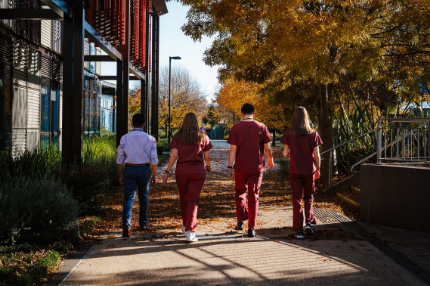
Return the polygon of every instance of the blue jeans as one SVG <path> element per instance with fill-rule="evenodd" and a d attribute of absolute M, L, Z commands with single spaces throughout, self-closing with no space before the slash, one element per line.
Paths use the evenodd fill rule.
<path fill-rule="evenodd" d="M 123 227 L 131 228 L 132 207 L 135 199 L 136 194 L 136 190 L 138 191 L 139 203 L 140 203 L 139 210 L 139 226 L 142 227 L 147 226 L 148 220 L 149 195 L 150 189 L 149 189 L 151 174 L 151 170 L 149 165 L 147 166 L 125 166 L 123 171 L 124 193 L 123 218 Z"/>

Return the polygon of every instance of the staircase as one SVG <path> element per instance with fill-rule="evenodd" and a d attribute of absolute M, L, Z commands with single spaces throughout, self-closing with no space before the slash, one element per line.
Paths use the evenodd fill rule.
<path fill-rule="evenodd" d="M 376 164 L 413 164 L 417 166 L 421 166 L 430 167 L 430 118 L 379 118 L 377 128 L 371 130 L 321 153 L 321 155 L 330 151 L 329 161 L 329 186 L 322 192 L 329 195 L 335 195 L 341 200 L 355 208 L 360 209 L 360 175 L 359 171 L 355 171 L 361 164 L 376 156 Z M 358 162 L 351 167 L 352 175 L 334 184 L 332 183 L 333 173 L 333 160 L 336 149 L 365 136 L 376 136 L 376 151 Z"/>

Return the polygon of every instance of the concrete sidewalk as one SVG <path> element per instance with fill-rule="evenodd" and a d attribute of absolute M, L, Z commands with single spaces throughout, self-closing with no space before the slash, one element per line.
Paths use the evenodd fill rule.
<path fill-rule="evenodd" d="M 248 238 L 244 232 L 217 233 L 216 229 L 223 226 L 221 221 L 199 229 L 199 242 L 187 244 L 183 235 L 174 236 L 167 239 L 152 239 L 143 235 L 137 235 L 127 239 L 121 238 L 118 232 L 114 238 L 109 238 L 98 244 L 65 281 L 62 285 L 247 285 L 427 285 L 425 282 L 379 250 L 369 242 L 350 232 L 346 224 L 336 223 L 326 224 L 319 220 L 315 229 L 320 234 L 314 239 L 298 240 L 293 238 L 293 233 L 288 224 L 279 226 L 273 218 L 278 217 L 285 223 L 291 220 L 291 210 L 273 207 L 263 210 L 259 219 L 265 229 L 259 229 L 256 238 Z M 395 230 L 384 230 L 385 235 Z M 424 235 L 421 239 L 430 238 Z"/>
<path fill-rule="evenodd" d="M 257 223 L 257 238 L 247 238 L 247 226 L 242 233 L 233 231 L 235 220 L 233 212 L 229 213 L 223 208 L 212 214 L 214 219 L 197 227 L 199 242 L 187 244 L 183 235 L 172 235 L 172 231 L 159 228 L 159 233 L 152 238 L 147 235 L 135 234 L 130 238 L 121 238 L 119 230 L 95 246 L 85 259 L 66 260 L 58 272 L 57 280 L 52 281 L 51 285 L 57 285 L 63 281 L 62 285 L 427 285 L 430 281 L 430 234 L 413 232 L 373 226 L 352 222 L 348 218 L 329 209 L 319 208 L 314 209 L 317 220 L 316 231 L 318 236 L 299 241 L 293 238 L 292 223 L 292 211 L 290 206 L 274 206 L 268 200 L 260 205 Z M 226 194 L 225 188 L 233 189 L 233 182 L 226 176 L 228 147 L 225 141 L 214 142 L 214 148 L 211 157 L 213 171 L 207 177 L 206 188 L 211 191 L 205 193 L 207 202 L 217 202 L 211 194 Z M 208 208 L 201 208 L 208 216 Z M 233 203 L 225 207 L 235 208 Z M 169 184 L 175 184 L 172 177 Z M 71 273 L 64 281 L 62 278 Z M 262 191 L 266 192 L 269 186 Z M 225 214 L 220 216 L 220 211 Z"/>

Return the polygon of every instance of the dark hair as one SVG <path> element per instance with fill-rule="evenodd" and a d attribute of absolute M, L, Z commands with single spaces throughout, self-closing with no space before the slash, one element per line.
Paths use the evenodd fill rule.
<path fill-rule="evenodd" d="M 242 106 L 241 111 L 242 113 L 246 115 L 250 115 L 254 113 L 254 106 L 248 103 L 246 103 Z"/>
<path fill-rule="evenodd" d="M 142 114 L 138 113 L 137 113 L 133 115 L 132 119 L 132 123 L 133 127 L 141 127 L 145 122 L 144 116 Z"/>
<path fill-rule="evenodd" d="M 301 136 L 304 135 L 308 135 L 308 134 L 312 133 L 313 129 L 311 128 L 310 121 L 308 114 L 305 108 L 301 106 L 300 106 L 295 109 L 291 122 L 291 131 L 293 135 Z"/>
<path fill-rule="evenodd" d="M 185 144 L 197 144 L 201 142 L 205 135 L 204 133 L 200 132 L 197 118 L 195 114 L 193 113 L 189 113 L 185 115 L 183 122 L 178 132 L 174 135 L 174 139 L 178 140 L 179 139 Z"/>

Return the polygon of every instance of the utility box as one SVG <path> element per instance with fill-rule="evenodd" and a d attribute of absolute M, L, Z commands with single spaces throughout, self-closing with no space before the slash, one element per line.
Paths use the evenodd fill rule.
<path fill-rule="evenodd" d="M 430 164 L 423 163 L 414 165 L 406 164 L 365 164 L 360 167 L 360 185 L 361 189 L 360 198 L 360 219 L 368 223 L 420 231 L 430 232 L 430 225 L 429 223 L 430 215 L 428 206 L 430 202 Z"/>

